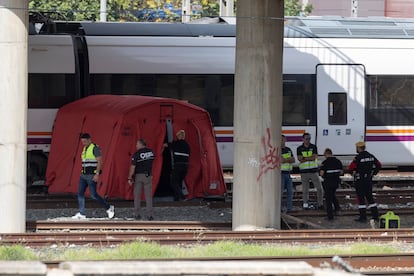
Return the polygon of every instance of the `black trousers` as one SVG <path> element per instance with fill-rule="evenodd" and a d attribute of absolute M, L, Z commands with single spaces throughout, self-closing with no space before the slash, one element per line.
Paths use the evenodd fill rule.
<path fill-rule="evenodd" d="M 329 219 L 333 219 L 334 215 L 334 209 L 336 213 L 340 210 L 340 206 L 338 200 L 336 196 L 336 191 L 339 186 L 339 184 L 335 182 L 325 181 L 323 182 L 323 186 L 324 188 L 326 205 L 327 215 Z"/>
<path fill-rule="evenodd" d="M 372 181 L 369 177 L 365 179 L 361 179 L 356 181 L 355 186 L 359 204 L 361 206 L 365 205 L 366 200 L 368 204 L 369 205 L 376 204 L 372 193 Z"/>
<path fill-rule="evenodd" d="M 362 178 L 358 180 L 357 180 L 355 184 L 356 191 L 359 203 L 359 207 L 360 219 L 362 220 L 366 220 L 366 211 L 367 207 L 371 210 L 372 218 L 376 220 L 380 219 L 379 218 L 379 215 L 378 208 L 372 193 L 372 179 L 370 178 Z M 365 205 L 366 201 L 368 204 L 368 206 Z"/>
<path fill-rule="evenodd" d="M 182 191 L 182 183 L 187 173 L 188 169 L 188 163 L 176 163 L 178 164 L 174 164 L 174 167 L 172 171 L 171 187 L 173 191 L 174 195 L 174 200 L 176 201 L 180 200 L 185 199 L 185 197 Z"/>

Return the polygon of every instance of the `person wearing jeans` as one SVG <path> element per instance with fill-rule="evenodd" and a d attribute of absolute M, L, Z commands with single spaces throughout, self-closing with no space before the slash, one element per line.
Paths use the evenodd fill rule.
<path fill-rule="evenodd" d="M 281 168 L 280 166 L 281 172 L 281 198 L 285 189 L 286 191 L 286 212 L 292 211 L 293 184 L 291 177 L 291 172 L 293 168 L 292 163 L 296 162 L 295 161 L 292 150 L 285 145 L 286 141 L 285 135 L 282 135 L 281 140 Z M 282 209 L 283 211 L 283 206 Z"/>
<path fill-rule="evenodd" d="M 89 187 L 89 191 L 90 195 L 91 198 L 97 200 L 103 207 L 104 205 L 105 210 L 110 210 L 111 206 L 97 193 L 97 184 L 94 180 L 94 175 L 92 174 L 81 174 L 78 187 L 78 195 L 79 213 L 85 215 L 85 193 L 87 188 Z"/>
<path fill-rule="evenodd" d="M 105 209 L 109 218 L 114 218 L 114 206 L 107 203 L 97 192 L 97 184 L 102 168 L 102 156 L 101 151 L 98 145 L 92 143 L 91 136 L 87 133 L 83 133 L 80 138 L 83 147 L 81 155 L 82 161 L 82 170 L 79 181 L 78 188 L 78 196 L 79 212 L 71 218 L 76 219 L 86 219 L 85 208 L 85 193 L 87 188 L 89 187 L 90 194 L 92 198 L 98 201 Z"/>

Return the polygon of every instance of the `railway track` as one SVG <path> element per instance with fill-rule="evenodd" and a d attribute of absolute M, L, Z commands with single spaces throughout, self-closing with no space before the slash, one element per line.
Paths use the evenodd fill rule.
<path fill-rule="evenodd" d="M 64 195 L 27 195 L 26 207 L 29 209 L 51 209 L 58 208 L 62 209 L 69 208 L 77 208 L 78 206 L 77 198 L 73 195 Z M 378 203 L 383 204 L 389 204 L 414 205 L 414 188 L 406 188 L 404 189 L 400 189 L 384 190 L 380 189 L 374 190 L 374 195 Z M 214 202 L 201 199 L 196 199 L 182 202 L 164 201 L 158 202 L 155 198 L 154 207 L 177 206 L 186 206 L 207 205 L 230 208 L 231 206 L 231 201 L 218 201 Z M 342 189 L 337 191 L 337 197 L 341 205 L 348 204 L 356 204 L 356 195 L 354 190 L 350 189 Z M 109 199 L 110 202 L 120 208 L 131 208 L 133 205 L 133 201 L 121 199 Z M 302 201 L 302 193 L 299 191 L 295 191 L 293 197 L 293 204 L 297 206 L 301 205 Z M 95 200 L 87 199 L 88 206 L 95 207 L 99 207 L 99 204 Z M 309 195 L 310 200 L 316 201 L 316 192 L 311 191 Z"/>
<path fill-rule="evenodd" d="M 231 228 L 231 222 L 202 222 L 180 221 L 157 221 L 158 225 L 153 222 L 141 221 L 137 221 L 132 219 L 119 219 L 115 218 L 113 221 L 105 220 L 111 229 L 119 229 L 121 230 L 130 227 L 131 230 L 138 228 L 147 227 L 147 229 L 165 229 L 169 230 L 192 229 L 204 229 L 225 230 Z M 85 221 L 74 220 L 69 217 L 65 220 L 61 219 L 39 220 L 26 221 L 26 227 L 27 231 L 31 231 L 53 229 L 54 226 L 57 229 L 63 228 L 68 229 L 83 229 Z M 290 212 L 288 216 L 293 216 L 298 218 L 315 217 L 326 217 L 326 210 L 299 210 Z M 400 216 L 414 216 L 414 208 L 399 208 L 398 210 L 392 209 Z M 101 226 L 102 219 L 92 219 L 94 218 L 86 220 L 90 227 L 96 226 L 97 227 L 108 227 L 106 226 Z M 358 216 L 358 210 L 341 210 L 341 217 L 354 216 Z M 393 210 L 389 209 L 380 209 L 380 214 L 388 212 Z M 140 226 L 136 226 L 138 222 Z"/>
<path fill-rule="evenodd" d="M 54 231 L 17 234 L 0 234 L 0 245 L 22 244 L 33 247 L 41 247 L 55 245 L 79 245 L 102 246 L 118 245 L 126 242 L 141 241 L 149 241 L 158 243 L 162 245 L 179 245 L 200 243 L 205 244 L 220 241 L 226 241 L 231 240 L 252 243 L 292 243 L 296 244 L 323 243 L 366 242 L 391 242 L 395 241 L 404 242 L 414 242 L 414 230 L 409 228 L 399 229 L 340 229 L 318 230 L 275 230 L 253 231 L 208 231 L 204 230 L 156 231 L 146 231 L 147 228 L 124 231 L 91 230 L 86 227 L 83 230 L 58 232 L 55 228 Z"/>
<path fill-rule="evenodd" d="M 26 230 L 30 232 L 51 231 L 72 231 L 77 230 L 100 231 L 104 230 L 119 231 L 126 231 L 137 230 L 146 231 L 150 230 L 163 231 L 172 231 L 183 230 L 188 231 L 205 230 L 212 231 L 227 230 L 227 231 L 231 230 L 231 223 L 213 222 L 185 221 L 133 221 L 117 220 L 97 221 L 93 220 L 83 221 L 76 220 L 60 221 L 59 222 L 47 220 L 45 221 L 28 221 L 26 224 Z"/>
<path fill-rule="evenodd" d="M 56 245 L 61 246 L 79 246 L 86 245 L 94 247 L 107 247 L 135 241 L 149 241 L 158 243 L 162 245 L 180 245 L 203 244 L 226 240 L 234 240 L 249 243 L 282 244 L 333 244 L 349 242 L 374 242 L 383 243 L 396 241 L 407 243 L 414 242 L 414 229 L 407 228 L 399 229 L 363 229 L 297 230 L 231 231 L 229 223 L 205 222 L 184 222 L 166 221 L 162 222 L 132 221 L 112 221 L 38 221 L 28 222 L 28 230 L 36 232 L 21 234 L 0 234 L 0 245 L 21 244 L 35 248 L 42 248 Z M 414 253 L 409 253 L 401 254 L 353 255 L 341 256 L 344 261 L 357 272 L 368 275 L 414 275 Z M 287 261 L 304 261 L 315 267 L 326 267 L 341 268 L 339 264 L 332 261 L 332 256 L 304 256 L 286 257 L 274 256 L 254 257 L 246 256 L 236 257 L 204 258 L 184 259 L 188 260 L 215 261 L 232 260 L 255 261 L 265 260 L 282 262 Z M 59 261 L 44 262 L 50 268 L 59 267 Z M 171 261 L 176 259 L 167 259 Z"/>
<path fill-rule="evenodd" d="M 340 260 L 344 262 L 348 267 L 357 271 L 363 271 L 364 274 L 371 275 L 386 275 L 384 269 L 388 269 L 388 273 L 392 272 L 392 269 L 399 268 L 399 271 L 393 271 L 396 272 L 412 273 L 406 275 L 414 275 L 413 265 L 414 254 L 406 254 L 389 254 L 385 255 L 381 254 L 369 255 L 371 254 L 365 255 L 360 254 L 358 255 L 352 254 L 340 256 Z M 311 255 L 309 256 L 249 256 L 227 257 L 215 257 L 193 258 L 175 259 L 177 258 L 161 259 L 152 259 L 153 262 L 170 261 L 200 261 L 207 262 L 230 261 L 244 261 L 248 262 L 261 261 L 290 262 L 297 261 L 304 261 L 316 268 L 323 267 L 330 267 L 342 270 L 345 268 L 336 261 L 338 258 L 326 255 Z M 45 261 L 44 263 L 50 268 L 57 268 L 62 261 Z M 143 261 L 139 259 L 135 261 Z M 119 262 L 123 260 L 115 260 Z"/>
<path fill-rule="evenodd" d="M 324 210 L 310 210 L 312 211 L 305 210 L 302 210 L 298 211 L 293 211 L 289 213 L 291 215 L 297 217 L 325 217 L 326 215 L 326 211 Z M 399 208 L 398 210 L 392 209 L 380 209 L 380 214 L 388 212 L 386 211 L 391 211 L 393 210 L 398 213 L 398 215 L 402 216 L 403 215 L 405 216 L 414 215 L 414 208 Z M 356 216 L 359 214 L 357 209 L 353 210 L 341 210 L 341 217 L 348 216 Z"/>

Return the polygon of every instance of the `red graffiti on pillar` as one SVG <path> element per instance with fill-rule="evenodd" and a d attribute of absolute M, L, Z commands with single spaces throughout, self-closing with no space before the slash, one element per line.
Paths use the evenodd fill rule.
<path fill-rule="evenodd" d="M 267 142 L 265 137 L 263 135 L 261 139 L 261 140 L 264 152 L 264 156 L 260 158 L 260 169 L 259 174 L 257 177 L 257 181 L 259 181 L 263 174 L 265 174 L 270 170 L 272 170 L 276 168 L 280 168 L 281 157 L 280 156 L 280 151 L 279 147 L 274 147 L 270 142 L 271 137 L 270 130 L 269 128 L 266 129 L 267 133 Z"/>

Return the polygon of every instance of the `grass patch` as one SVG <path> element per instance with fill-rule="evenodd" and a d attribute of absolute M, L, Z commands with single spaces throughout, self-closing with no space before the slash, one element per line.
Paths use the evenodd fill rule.
<path fill-rule="evenodd" d="M 189 249 L 190 256 L 201 257 L 210 257 L 255 256 L 299 256 L 316 255 L 361 254 L 376 254 L 379 252 L 386 254 L 387 253 L 396 253 L 401 252 L 395 247 L 385 245 L 366 243 L 350 243 L 327 246 L 326 244 L 296 245 L 282 244 L 284 245 L 270 244 L 265 245 L 253 244 L 247 244 L 238 242 L 224 241 L 205 246 L 198 245 Z"/>
<path fill-rule="evenodd" d="M 0 260 L 4 260 L 8 261 L 13 260 L 36 260 L 37 258 L 36 254 L 32 251 L 25 248 L 21 245 L 15 245 L 11 246 L 0 246 Z"/>
<path fill-rule="evenodd" d="M 185 247 L 181 246 L 163 246 L 152 242 L 138 241 L 125 244 L 112 248 L 97 248 L 81 247 L 69 248 L 65 247 L 49 248 L 37 250 L 20 248 L 14 252 L 9 250 L 7 255 L 9 260 L 16 259 L 20 260 L 24 259 L 31 260 L 36 259 L 44 261 L 49 261 L 56 260 L 60 261 L 81 260 L 116 260 L 139 259 L 189 258 L 220 257 L 263 256 L 296 256 L 319 255 L 336 255 L 359 254 L 376 254 L 380 252 L 383 254 L 400 253 L 398 244 L 349 243 L 333 245 L 319 244 L 302 245 L 272 244 L 263 245 L 257 244 L 250 244 L 234 241 L 221 241 L 206 245 L 199 244 Z M 4 256 L 0 253 L 0 260 Z"/>

